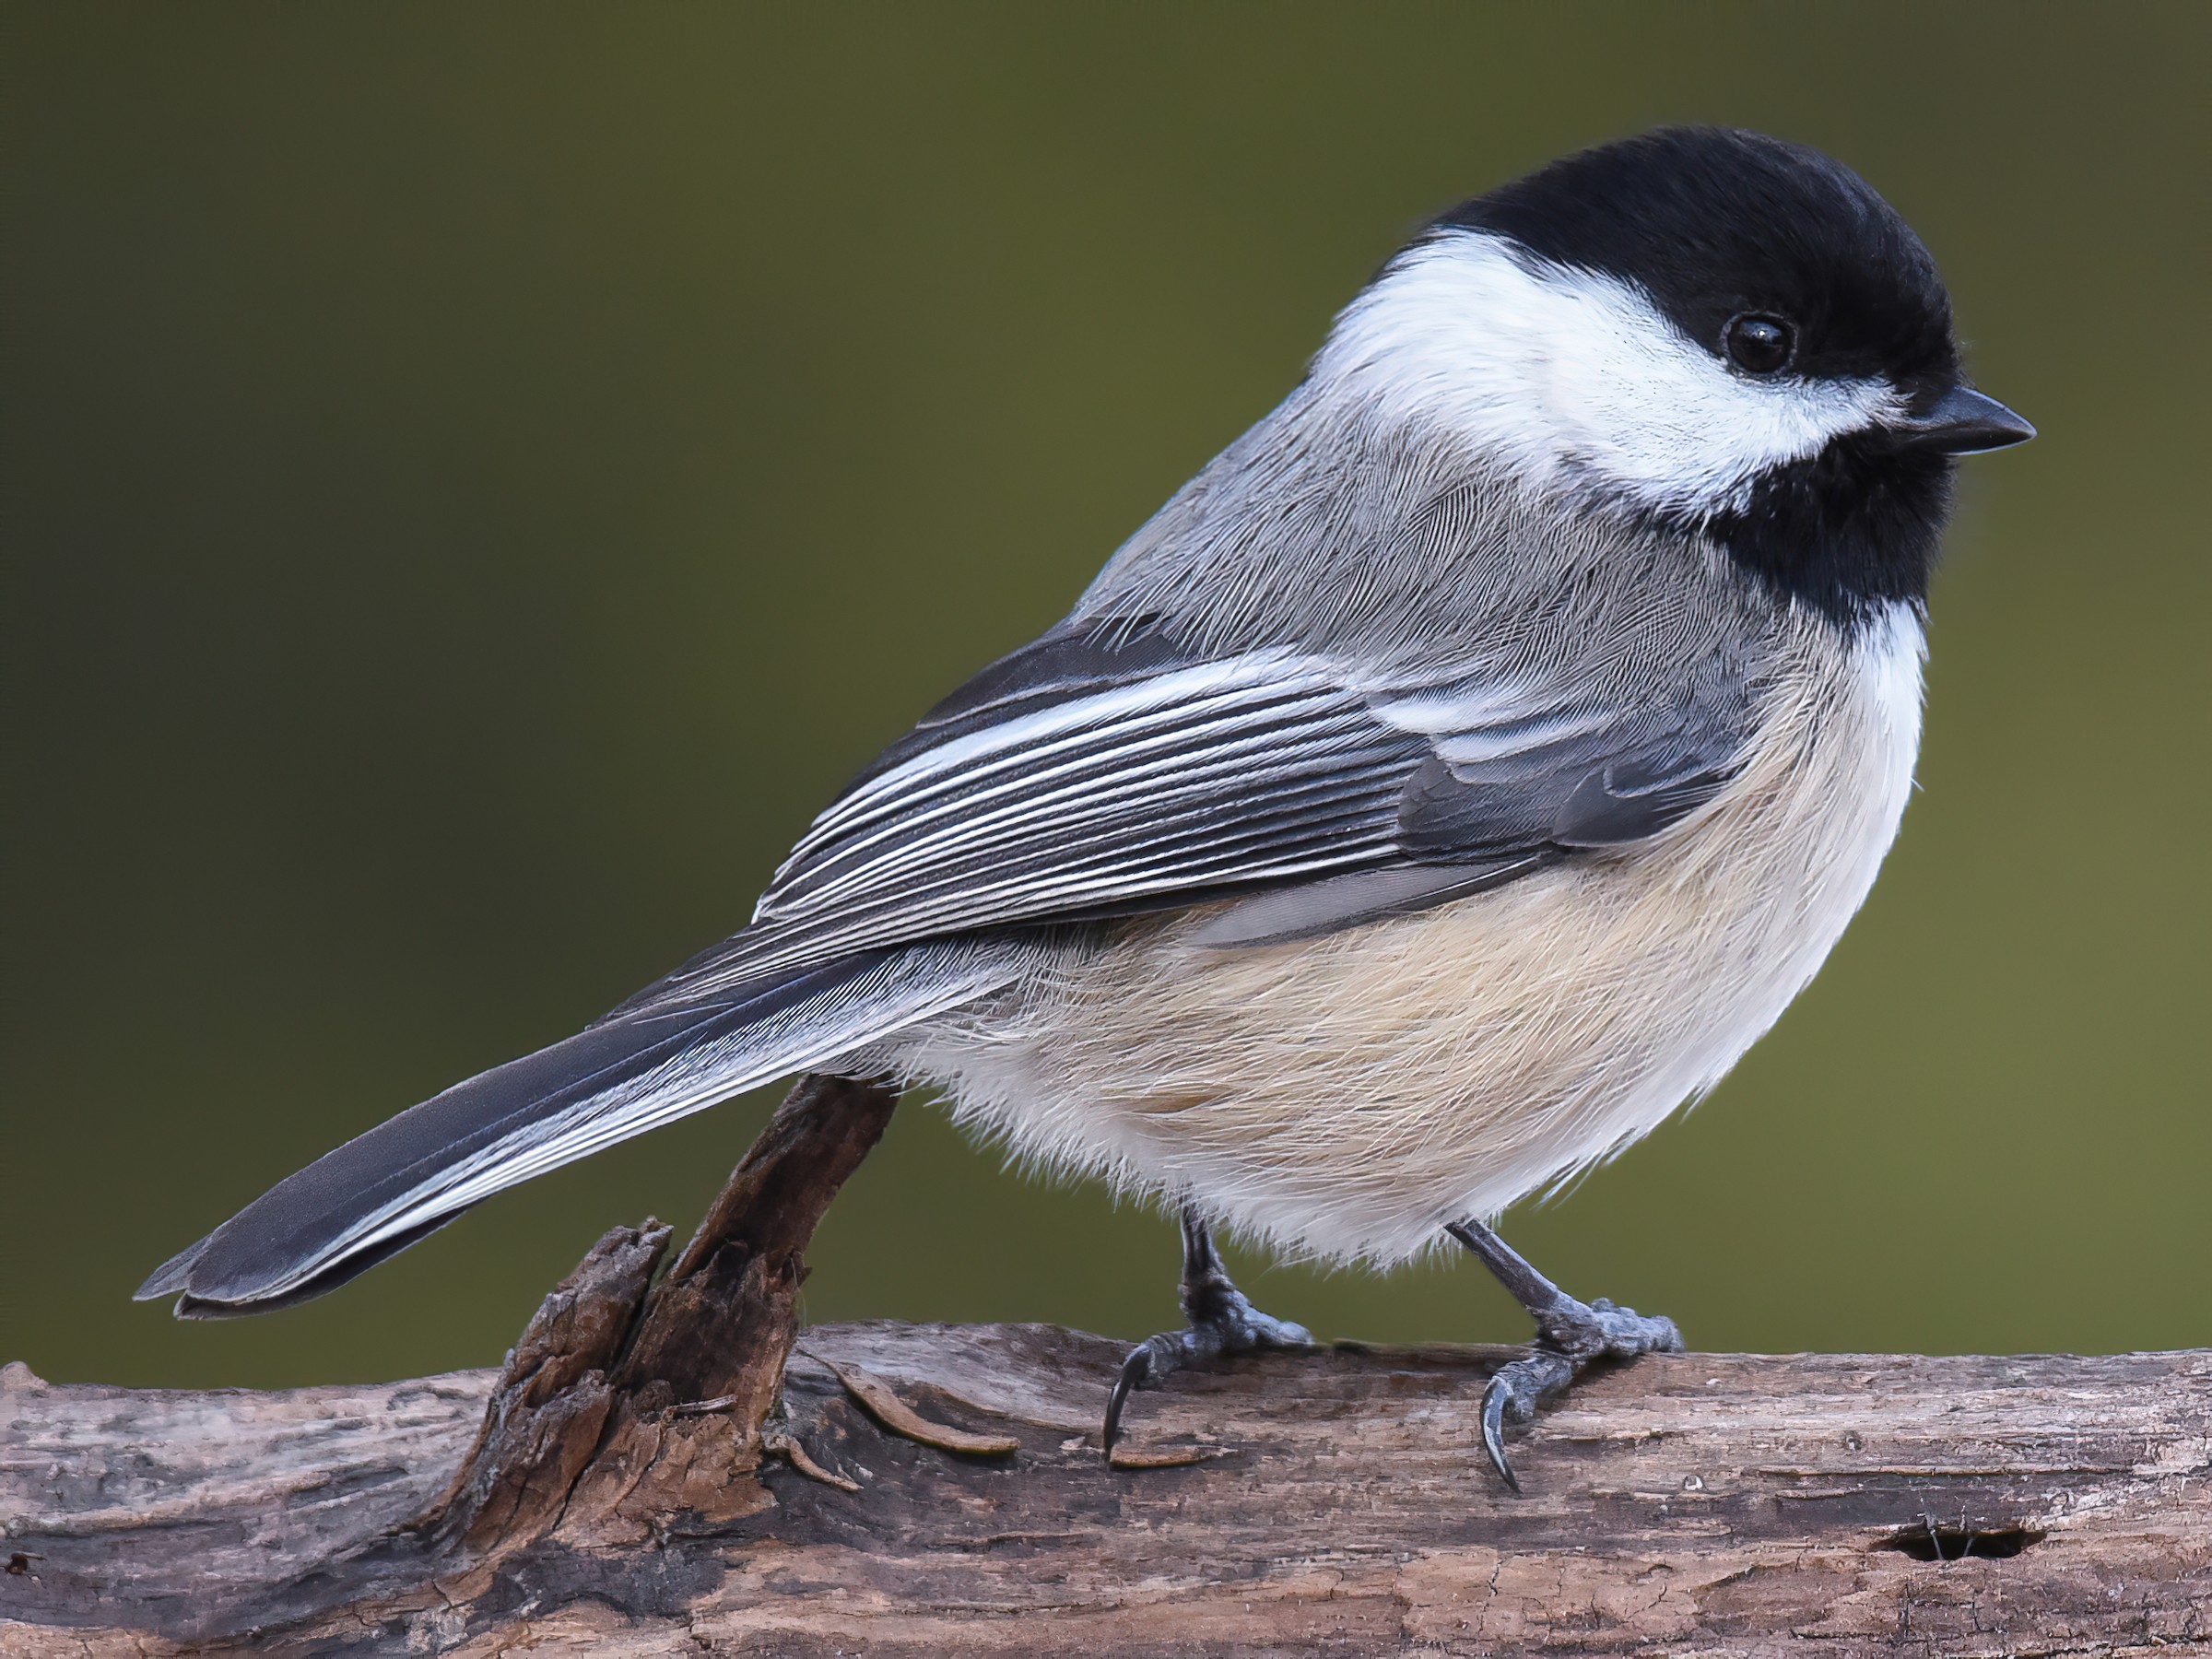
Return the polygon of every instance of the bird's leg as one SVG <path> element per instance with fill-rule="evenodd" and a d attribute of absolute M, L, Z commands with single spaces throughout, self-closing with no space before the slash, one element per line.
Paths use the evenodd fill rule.
<path fill-rule="evenodd" d="M 1130 1352 L 1114 1383 L 1106 1412 L 1103 1435 L 1105 1450 L 1111 1457 L 1126 1398 L 1133 1389 L 1157 1382 L 1177 1370 L 1220 1356 L 1272 1347 L 1297 1348 L 1312 1346 L 1312 1336 L 1302 1327 L 1259 1312 L 1227 1275 L 1215 1250 L 1205 1222 L 1187 1207 L 1181 1213 L 1183 1255 L 1180 1299 L 1188 1327 L 1151 1336 Z"/>
<path fill-rule="evenodd" d="M 1504 1366 L 1491 1378 L 1481 1406 L 1484 1444 L 1499 1475 L 1516 1492 L 1521 1488 L 1507 1458 L 1502 1439 L 1503 1423 L 1528 1421 L 1542 1400 L 1563 1391 L 1597 1359 L 1631 1359 L 1650 1352 L 1682 1352 L 1684 1344 L 1674 1323 L 1665 1317 L 1641 1315 L 1600 1298 L 1586 1305 L 1559 1289 L 1487 1226 L 1473 1220 L 1449 1224 L 1446 1230 L 1477 1256 L 1535 1320 L 1537 1334 L 1529 1356 Z"/>

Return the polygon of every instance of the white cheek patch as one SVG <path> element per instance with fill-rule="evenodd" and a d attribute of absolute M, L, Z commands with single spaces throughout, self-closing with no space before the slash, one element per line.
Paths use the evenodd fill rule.
<path fill-rule="evenodd" d="M 1485 232 L 1453 232 L 1412 252 L 1346 309 L 1317 360 L 1317 372 L 1406 415 L 1441 419 L 1535 483 L 1598 478 L 1646 508 L 1702 515 L 1742 506 L 1757 476 L 1775 465 L 1815 454 L 1833 438 L 1903 412 L 1903 400 L 1882 380 L 1758 380 L 1738 373 L 1679 331 L 1638 288 L 1618 278 L 1543 261 Z"/>

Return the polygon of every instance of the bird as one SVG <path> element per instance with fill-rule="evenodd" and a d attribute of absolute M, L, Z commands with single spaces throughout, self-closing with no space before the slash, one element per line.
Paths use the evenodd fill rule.
<path fill-rule="evenodd" d="M 1098 1176 L 1180 1217 L 1183 1324 L 1135 1347 L 1111 1383 L 1102 1437 L 1110 1457 L 1132 1392 L 1223 1355 L 1310 1346 L 1305 1329 L 1256 1309 L 1224 1270 L 1214 1239 L 1224 1230 L 1286 1258 L 1388 1269 L 1456 1240 L 1529 1313 L 1535 1341 L 1485 1385 L 1480 1433 L 1497 1475 L 1518 1489 L 1504 1437 L 1598 1362 L 1682 1348 L 1673 1321 L 1562 1291 L 1497 1234 L 1500 1212 L 1610 1158 L 1713 1087 L 1810 981 L 1868 892 L 1906 807 L 1920 736 L 1926 602 L 1959 457 L 2021 442 L 2034 429 L 1969 380 L 1935 259 L 1896 211 L 1853 171 L 1808 146 L 1736 128 L 1665 127 L 1567 155 L 1424 222 L 1340 311 L 1298 382 L 1116 549 L 1064 619 L 928 710 L 812 821 L 741 928 L 571 1037 L 456 1084 L 300 1170 L 156 1271 L 138 1291 L 194 1318 L 273 1310 L 329 1290 L 507 1187 L 779 1077 L 810 1071 L 932 1088 L 961 1125 L 1049 1174 Z"/>

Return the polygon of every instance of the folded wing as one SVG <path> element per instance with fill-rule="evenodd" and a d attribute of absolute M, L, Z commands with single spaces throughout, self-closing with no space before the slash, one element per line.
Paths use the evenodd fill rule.
<path fill-rule="evenodd" d="M 1750 713 L 1743 685 L 1717 676 L 1638 707 L 1583 700 L 1469 667 L 1414 683 L 1368 683 L 1347 665 L 1278 650 L 1206 657 L 1184 652 L 1153 618 L 1065 627 L 989 669 L 931 713 L 819 817 L 777 873 L 749 927 L 624 1006 L 631 1009 L 863 950 L 971 933 L 1264 896 L 1284 924 L 1214 929 L 1216 943 L 1253 943 L 1448 899 L 1574 852 L 1655 834 L 1708 798 L 1730 775 Z"/>

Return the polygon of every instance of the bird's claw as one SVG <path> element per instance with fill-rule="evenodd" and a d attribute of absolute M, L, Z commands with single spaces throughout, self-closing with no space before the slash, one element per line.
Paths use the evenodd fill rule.
<path fill-rule="evenodd" d="M 1103 1445 L 1110 1459 L 1118 1437 L 1126 1399 L 1134 1390 L 1159 1382 L 1177 1371 L 1220 1357 L 1271 1348 L 1303 1348 L 1314 1346 L 1312 1336 L 1303 1326 L 1263 1313 L 1224 1278 L 1205 1288 L 1207 1293 L 1187 1329 L 1155 1335 L 1135 1347 L 1124 1360 L 1112 1390 L 1104 1418 Z"/>
<path fill-rule="evenodd" d="M 1628 1359 L 1651 1352 L 1683 1352 L 1684 1344 L 1673 1321 L 1663 1316 L 1643 1316 L 1602 1298 L 1586 1304 L 1562 1295 L 1538 1316 L 1538 1337 L 1528 1355 L 1503 1367 L 1489 1379 L 1481 1407 L 1481 1430 L 1485 1449 L 1499 1477 L 1516 1493 L 1522 1488 L 1506 1453 L 1503 1438 L 1504 1424 L 1530 1421 L 1541 1402 L 1562 1393 L 1599 1359 Z"/>

